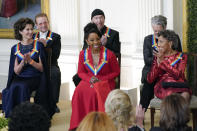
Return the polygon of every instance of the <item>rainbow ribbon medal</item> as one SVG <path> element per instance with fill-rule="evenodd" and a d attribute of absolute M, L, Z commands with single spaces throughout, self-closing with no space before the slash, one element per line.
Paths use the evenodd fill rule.
<path fill-rule="evenodd" d="M 107 62 L 107 48 L 104 47 L 103 53 L 103 57 L 102 61 L 98 66 L 94 68 L 94 67 L 90 62 L 89 64 L 88 53 L 88 47 L 85 51 L 84 49 L 84 64 L 86 64 L 86 66 L 90 69 L 92 73 L 96 76 L 98 73 Z"/>
<path fill-rule="evenodd" d="M 154 35 L 152 35 L 152 47 L 156 50 L 158 50 L 158 45 L 156 41 L 156 39 Z"/>
<path fill-rule="evenodd" d="M 104 35 L 108 37 L 111 37 L 109 35 L 111 31 L 111 29 L 107 27 L 106 31 Z"/>
<path fill-rule="evenodd" d="M 34 37 L 33 39 L 36 40 L 38 40 L 39 34 L 39 32 L 37 32 Z"/>
<path fill-rule="evenodd" d="M 48 36 L 46 38 L 47 42 L 46 40 L 47 45 L 51 39 L 52 41 L 53 32 L 49 31 L 48 34 Z M 40 39 L 39 38 L 39 32 L 37 32 L 33 39 L 36 40 Z"/>
<path fill-rule="evenodd" d="M 47 41 L 47 45 L 48 43 L 48 42 L 52 40 L 53 32 L 49 31 L 48 35 L 46 39 Z"/>
<path fill-rule="evenodd" d="M 179 54 L 174 61 L 172 61 L 170 65 L 173 66 L 177 63 L 179 62 L 177 61 L 180 61 L 182 59 L 183 53 L 179 53 Z"/>
<path fill-rule="evenodd" d="M 34 40 L 34 46 L 31 52 L 30 53 L 31 58 L 36 54 L 34 53 L 38 53 L 38 41 L 36 40 Z M 16 45 L 16 49 L 14 50 L 16 50 L 15 55 L 17 55 L 22 61 L 24 59 L 24 55 L 20 52 L 19 43 Z"/>

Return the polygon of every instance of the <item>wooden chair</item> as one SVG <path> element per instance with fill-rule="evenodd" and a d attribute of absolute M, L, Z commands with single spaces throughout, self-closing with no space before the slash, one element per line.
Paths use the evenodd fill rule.
<path fill-rule="evenodd" d="M 116 80 L 116 87 L 114 88 L 119 89 L 120 89 L 120 78 L 121 74 L 120 73 Z M 117 60 L 119 64 L 119 65 L 121 69 L 121 53 L 115 53 L 115 54 L 117 58 Z"/>
<path fill-rule="evenodd" d="M 47 54 L 47 59 L 48 63 L 46 64 L 48 64 L 49 72 L 49 78 L 51 81 L 51 62 L 52 52 L 52 48 L 46 48 L 45 50 Z"/>
<path fill-rule="evenodd" d="M 155 110 L 160 110 L 160 107 L 162 100 L 158 98 L 153 98 L 150 102 L 150 107 L 151 127 L 154 127 L 154 118 Z M 196 128 L 197 126 L 196 127 L 197 121 L 197 97 L 193 95 L 192 95 L 190 103 L 190 107 L 189 105 L 192 114 L 193 124 L 193 128 Z M 197 54 L 189 53 L 185 53 L 187 54 L 194 57 L 194 64 L 193 62 L 194 68 L 194 86 L 197 90 Z M 189 65 L 188 63 L 187 65 Z"/>

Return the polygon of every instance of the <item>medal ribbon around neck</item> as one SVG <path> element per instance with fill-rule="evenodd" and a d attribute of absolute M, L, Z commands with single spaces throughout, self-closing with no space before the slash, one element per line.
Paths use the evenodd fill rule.
<path fill-rule="evenodd" d="M 100 64 L 95 68 L 94 67 L 90 62 L 89 64 L 88 53 L 88 47 L 84 52 L 84 64 L 86 64 L 86 66 L 90 69 L 92 73 L 96 76 L 98 73 L 107 62 L 107 48 L 104 47 L 103 54 L 103 59 L 102 59 Z"/>
<path fill-rule="evenodd" d="M 152 47 L 156 49 L 157 51 L 158 49 L 158 45 L 156 41 L 156 39 L 154 35 L 152 35 Z"/>
<path fill-rule="evenodd" d="M 180 61 L 182 59 L 183 53 L 179 53 L 179 54 L 174 61 L 172 61 L 170 65 L 173 66 L 177 63 L 179 62 L 177 61 Z"/>
<path fill-rule="evenodd" d="M 111 29 L 107 27 L 106 30 L 106 31 L 104 35 L 106 35 L 107 37 L 111 37 L 109 35 L 111 31 Z"/>
<path fill-rule="evenodd" d="M 36 40 L 38 40 L 39 34 L 39 32 L 37 32 L 34 37 L 33 39 Z"/>
<path fill-rule="evenodd" d="M 48 43 L 48 42 L 52 40 L 53 32 L 49 31 L 48 35 L 46 39 L 47 41 L 47 45 Z"/>
<path fill-rule="evenodd" d="M 47 45 L 51 39 L 52 41 L 53 32 L 49 31 L 48 34 L 48 36 L 46 38 L 47 42 L 46 40 Z M 39 33 L 38 31 L 34 37 L 34 40 L 38 40 L 39 38 Z"/>
<path fill-rule="evenodd" d="M 36 40 L 34 40 L 34 46 L 31 52 L 30 53 L 31 58 L 36 54 L 34 53 L 38 53 L 38 41 Z M 19 46 L 19 42 L 16 46 L 16 47 L 15 51 L 16 49 L 15 55 L 17 55 L 21 60 L 24 59 L 24 55 L 20 52 Z"/>

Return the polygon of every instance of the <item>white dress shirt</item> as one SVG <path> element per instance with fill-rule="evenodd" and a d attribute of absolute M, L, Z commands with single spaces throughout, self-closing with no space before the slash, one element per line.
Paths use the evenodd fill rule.
<path fill-rule="evenodd" d="M 45 33 L 41 32 L 40 33 L 40 38 L 46 39 L 48 31 L 44 32 Z"/>

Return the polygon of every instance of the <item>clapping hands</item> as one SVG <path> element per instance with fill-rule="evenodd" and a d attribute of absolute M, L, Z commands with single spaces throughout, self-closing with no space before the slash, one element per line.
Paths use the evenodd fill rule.
<path fill-rule="evenodd" d="M 157 64 L 159 65 L 164 59 L 164 49 L 163 48 L 159 48 L 158 51 L 159 52 L 155 55 L 157 58 Z"/>
<path fill-rule="evenodd" d="M 39 38 L 39 42 L 41 42 L 44 46 L 45 48 L 47 44 L 46 39 L 43 38 Z"/>
<path fill-rule="evenodd" d="M 105 46 L 107 42 L 107 36 L 106 35 L 102 35 L 101 40 L 102 45 L 104 45 Z"/>
<path fill-rule="evenodd" d="M 99 80 L 97 77 L 93 76 L 92 77 L 90 80 L 91 85 L 92 84 L 98 82 Z"/>
<path fill-rule="evenodd" d="M 29 52 L 25 54 L 24 55 L 24 60 L 25 64 L 30 63 L 32 61 L 31 57 L 31 53 Z"/>

